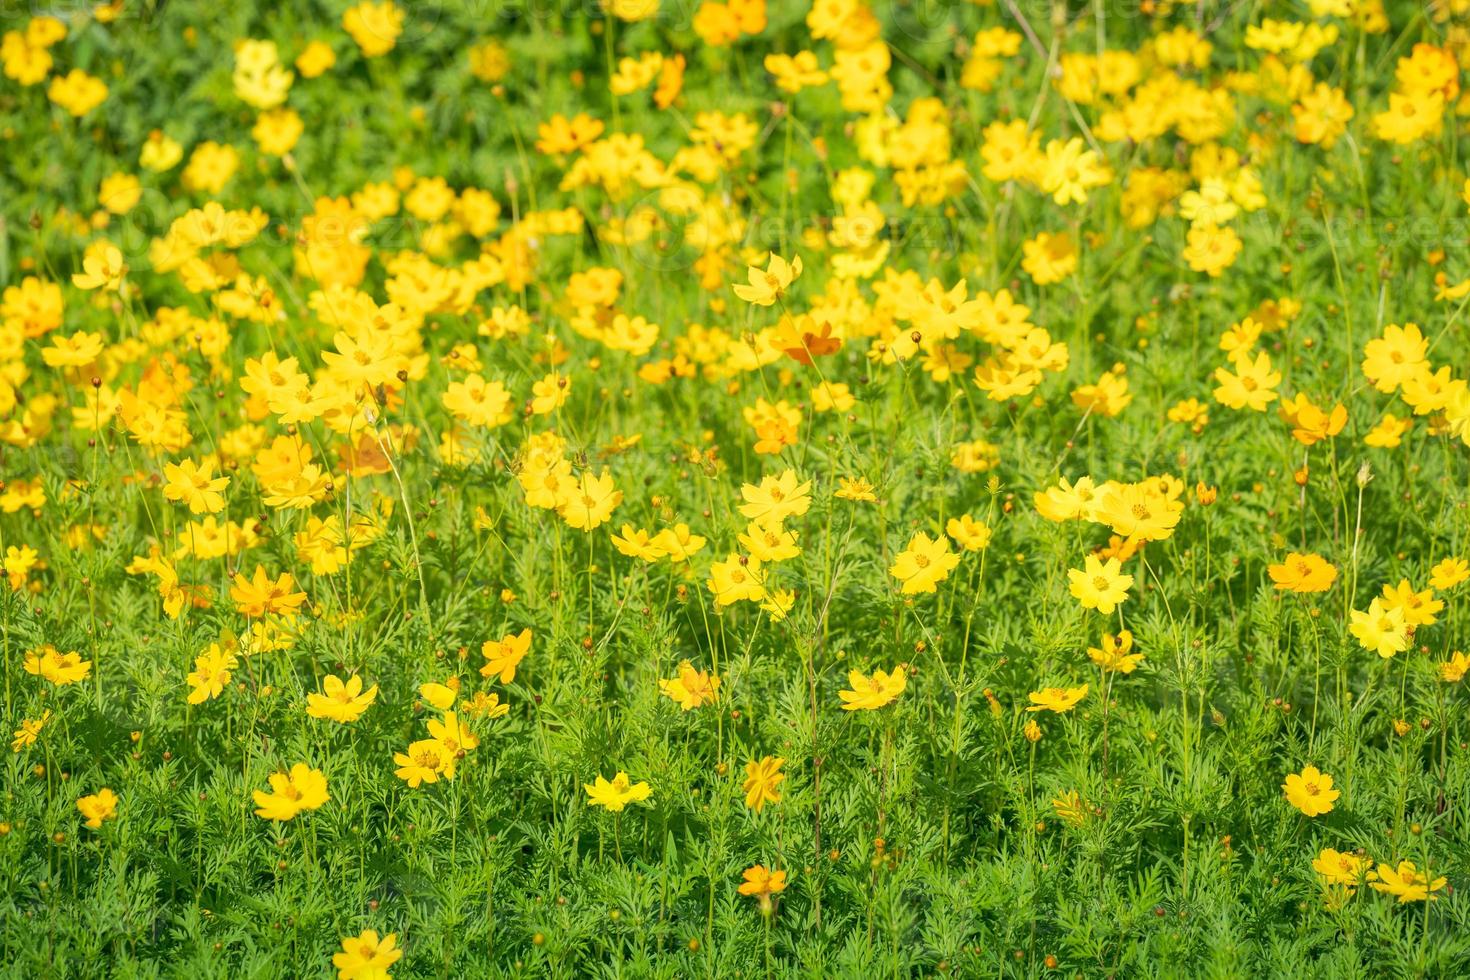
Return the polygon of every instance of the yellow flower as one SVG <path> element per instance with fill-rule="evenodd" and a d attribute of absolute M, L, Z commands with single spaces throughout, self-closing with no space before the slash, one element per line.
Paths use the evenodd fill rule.
<path fill-rule="evenodd" d="M 1407 579 L 1403 579 L 1395 586 L 1384 585 L 1382 592 L 1383 607 L 1390 610 L 1397 609 L 1402 610 L 1406 625 L 1412 630 L 1416 627 L 1433 625 L 1437 621 L 1436 614 L 1444 609 L 1444 602 L 1435 598 L 1431 588 L 1417 593 Z"/>
<path fill-rule="evenodd" d="M 732 289 L 738 298 L 757 306 L 771 306 L 786 294 L 794 280 L 800 276 L 802 271 L 802 261 L 798 255 L 788 263 L 782 256 L 771 253 L 764 272 L 756 265 L 749 266 L 747 272 L 749 284 L 735 284 Z"/>
<path fill-rule="evenodd" d="M 730 554 L 725 562 L 715 562 L 711 564 L 706 586 L 713 595 L 716 607 L 721 608 L 742 600 L 760 603 L 766 598 L 765 577 L 761 561 L 753 556 Z"/>
<path fill-rule="evenodd" d="M 406 753 L 395 753 L 394 762 L 398 767 L 395 771 L 395 775 L 407 782 L 410 788 L 417 788 L 424 783 L 436 783 L 441 775 L 446 779 L 453 779 L 456 761 L 453 753 L 449 752 L 442 743 L 434 739 L 423 739 L 410 744 Z"/>
<path fill-rule="evenodd" d="M 376 930 L 363 930 L 357 937 L 344 937 L 341 942 L 342 951 L 333 954 L 332 962 L 338 971 L 338 980 L 392 980 L 388 969 L 402 957 L 402 951 L 396 948 L 396 934 L 390 933 L 380 938 Z"/>
<path fill-rule="evenodd" d="M 472 717 L 485 717 L 491 719 L 499 718 L 508 714 L 509 708 L 508 704 L 501 703 L 497 694 L 480 691 L 475 693 L 474 697 L 464 703 L 462 708 L 466 714 Z"/>
<path fill-rule="evenodd" d="M 1230 408 L 1264 411 L 1267 405 L 1278 397 L 1274 389 L 1282 381 L 1282 373 L 1273 370 L 1270 356 L 1262 350 L 1253 360 L 1244 357 L 1235 362 L 1233 372 L 1221 367 L 1215 371 L 1214 376 L 1219 385 L 1213 393 L 1216 400 Z"/>
<path fill-rule="evenodd" d="M 643 529 L 636 529 L 630 524 L 623 524 L 620 536 L 615 536 L 611 539 L 614 546 L 621 554 L 631 557 L 636 557 L 650 563 L 658 561 L 665 553 L 663 548 L 659 546 L 656 538 Z"/>
<path fill-rule="evenodd" d="M 288 772 L 276 772 L 269 777 L 272 794 L 257 790 L 252 794 L 257 805 L 256 815 L 272 821 L 289 821 L 303 811 L 316 810 L 329 800 L 326 777 L 320 770 L 313 769 L 305 763 L 296 763 Z"/>
<path fill-rule="evenodd" d="M 817 56 L 809 50 L 803 50 L 793 56 L 781 54 L 769 54 L 765 56 L 763 64 L 767 72 L 774 76 L 777 86 L 786 92 L 795 93 L 804 88 L 825 84 L 828 79 L 827 73 L 821 70 Z"/>
<path fill-rule="evenodd" d="M 1380 862 L 1377 872 L 1378 881 L 1371 883 L 1370 888 L 1396 896 L 1398 904 L 1418 901 L 1434 901 L 1438 898 L 1431 893 L 1444 889 L 1446 882 L 1446 877 L 1430 879 L 1427 873 L 1419 871 L 1413 862 L 1401 861 L 1396 867 Z"/>
<path fill-rule="evenodd" d="M 1310 446 L 1340 433 L 1348 418 L 1347 409 L 1343 404 L 1337 404 L 1328 412 L 1317 406 L 1303 393 L 1298 392 L 1293 398 L 1284 400 L 1278 408 L 1279 415 L 1292 429 L 1292 436 L 1304 445 Z"/>
<path fill-rule="evenodd" d="M 307 714 L 313 718 L 336 721 L 344 724 L 356 721 L 375 701 L 378 691 L 376 683 L 364 692 L 362 679 L 355 674 L 349 677 L 345 683 L 333 673 L 323 679 L 322 693 L 311 692 L 308 696 Z"/>
<path fill-rule="evenodd" d="M 79 367 L 95 363 L 105 346 L 102 335 L 80 331 L 69 336 L 53 335 L 51 345 L 41 350 L 43 361 L 50 367 Z"/>
<path fill-rule="evenodd" d="M 1454 651 L 1451 655 L 1451 659 L 1438 665 L 1441 680 L 1448 683 L 1458 683 L 1470 669 L 1470 656 L 1460 651 Z"/>
<path fill-rule="evenodd" d="M 222 492 L 230 482 L 229 476 L 214 477 L 213 473 L 215 462 L 207 457 L 200 465 L 187 458 L 179 463 L 165 463 L 163 469 L 165 481 L 163 492 L 166 499 L 186 503 L 191 513 L 198 514 L 219 512 L 226 504 Z"/>
<path fill-rule="evenodd" d="M 656 15 L 660 4 L 660 0 L 602 0 L 602 7 L 618 19 L 629 22 L 635 22 L 647 19 Z"/>
<path fill-rule="evenodd" d="M 1340 796 L 1340 791 L 1334 789 L 1332 776 L 1321 772 L 1314 766 L 1308 765 L 1299 773 L 1288 774 L 1282 786 L 1284 796 L 1289 803 L 1308 817 L 1314 817 L 1330 812 L 1334 803 Z"/>
<path fill-rule="evenodd" d="M 616 488 L 608 471 L 605 467 L 600 475 L 595 477 L 589 471 L 582 474 L 577 484 L 558 505 L 558 512 L 570 527 L 589 532 L 607 521 L 611 513 L 622 501 L 624 493 Z"/>
<path fill-rule="evenodd" d="M 403 10 L 389 0 L 382 2 L 362 2 L 344 12 L 342 23 L 344 30 L 352 37 L 365 57 L 374 58 L 385 54 L 393 49 L 402 30 L 405 15 Z"/>
<path fill-rule="evenodd" d="M 97 241 L 88 246 L 83 257 L 83 272 L 73 274 L 72 279 L 73 285 L 84 290 L 104 289 L 106 291 L 116 291 L 128 271 L 121 252 L 117 247 L 106 241 Z"/>
<path fill-rule="evenodd" d="M 686 561 L 705 547 L 706 539 L 691 532 L 687 524 L 679 523 L 670 528 L 666 528 L 660 531 L 654 536 L 652 544 L 663 552 L 674 563 Z"/>
<path fill-rule="evenodd" d="M 621 812 L 629 802 L 648 800 L 651 794 L 651 788 L 647 782 L 631 783 L 628 776 L 620 770 L 610 782 L 599 774 L 593 784 L 583 784 L 591 805 L 601 806 L 612 812 Z"/>
<path fill-rule="evenodd" d="M 988 547 L 992 536 L 992 529 L 983 522 L 977 520 L 966 514 L 949 520 L 946 525 L 946 534 L 967 551 L 983 550 Z"/>
<path fill-rule="evenodd" d="M 949 574 L 959 563 L 961 557 L 956 553 L 951 552 L 948 538 L 940 535 L 933 539 L 923 532 L 918 532 L 910 540 L 905 550 L 898 554 L 889 572 L 902 583 L 901 594 L 931 593 L 937 591 L 937 584 L 947 578 Z"/>
<path fill-rule="evenodd" d="M 1430 584 L 1433 588 L 1441 590 L 1449 590 L 1470 578 L 1470 562 L 1462 558 L 1450 557 L 1442 560 L 1433 567 L 1430 572 Z"/>
<path fill-rule="evenodd" d="M 1337 576 L 1337 568 L 1316 554 L 1290 552 L 1281 563 L 1268 566 L 1267 571 L 1276 588 L 1300 594 L 1323 592 L 1330 588 Z"/>
<path fill-rule="evenodd" d="M 1367 613 L 1352 609 L 1350 631 L 1365 649 L 1376 653 L 1385 660 L 1391 658 L 1397 653 L 1409 649 L 1410 631 L 1403 608 L 1387 608 L 1381 598 L 1374 598 Z"/>
<path fill-rule="evenodd" d="M 139 163 L 143 168 L 156 172 L 166 171 L 177 165 L 182 158 L 183 148 L 181 144 L 168 136 L 160 130 L 153 130 L 149 135 L 140 153 Z"/>
<path fill-rule="evenodd" d="M 887 673 L 880 669 L 875 669 L 870 677 L 856 670 L 849 671 L 848 682 L 851 689 L 839 691 L 839 696 L 843 702 L 842 708 L 847 711 L 880 709 L 894 701 L 906 688 L 908 680 L 908 664 L 899 664 Z"/>
<path fill-rule="evenodd" d="M 1240 239 L 1234 230 L 1228 226 L 1217 226 L 1213 224 L 1193 224 L 1187 234 L 1187 246 L 1181 254 L 1192 270 L 1205 273 L 1214 278 L 1219 277 L 1224 270 L 1233 264 L 1243 247 Z"/>
<path fill-rule="evenodd" d="M 305 125 L 299 114 L 288 108 L 280 108 L 261 113 L 250 133 L 263 153 L 269 156 L 281 157 L 293 150 L 304 131 Z"/>
<path fill-rule="evenodd" d="M 1088 648 L 1087 653 L 1092 662 L 1105 671 L 1116 671 L 1125 674 L 1131 674 L 1144 659 L 1144 654 L 1132 652 L 1134 640 L 1132 632 L 1125 629 L 1119 631 L 1118 635 L 1104 634 L 1100 648 Z"/>
<path fill-rule="evenodd" d="M 532 638 L 532 629 L 526 628 L 518 634 L 507 634 L 497 641 L 486 640 L 482 645 L 482 654 L 488 662 L 479 669 L 482 676 L 488 678 L 497 676 L 501 684 L 511 684 L 514 680 L 518 666 L 528 653 Z"/>
<path fill-rule="evenodd" d="M 1088 814 L 1086 807 L 1079 794 L 1076 790 L 1067 790 L 1052 800 L 1052 806 L 1059 820 L 1073 827 L 1080 827 L 1086 821 Z"/>
<path fill-rule="evenodd" d="M 308 43 L 296 59 L 294 64 L 301 77 L 308 79 L 317 78 L 333 67 L 336 62 L 336 55 L 330 46 L 319 40 L 314 40 Z"/>
<path fill-rule="evenodd" d="M 1109 527 L 1117 534 L 1135 541 L 1160 541 L 1171 537 L 1183 513 L 1183 503 L 1161 491 L 1158 480 L 1148 480 L 1141 483 L 1121 484 L 1109 484 L 1101 494 L 1092 519 Z"/>
<path fill-rule="evenodd" d="M 742 786 L 745 796 L 745 805 L 759 814 L 767 802 L 778 803 L 782 800 L 778 787 L 785 778 L 785 774 L 779 771 L 785 760 L 780 757 L 765 756 L 758 761 L 754 760 L 746 763 L 746 776 Z"/>
<path fill-rule="evenodd" d="M 1331 848 L 1323 848 L 1312 862 L 1312 868 L 1322 877 L 1324 884 L 1346 886 L 1351 889 L 1362 883 L 1368 873 L 1370 865 L 1366 860 L 1350 852 L 1341 852 Z"/>
<path fill-rule="evenodd" d="M 1414 419 L 1401 419 L 1390 411 L 1385 411 L 1382 418 L 1363 438 L 1363 444 L 1387 450 L 1397 450 L 1404 440 L 1405 433 L 1414 428 Z"/>
<path fill-rule="evenodd" d="M 125 215 L 134 208 L 141 198 L 142 188 L 138 178 L 130 174 L 114 173 L 102 180 L 98 193 L 98 203 L 109 212 L 116 215 Z"/>
<path fill-rule="evenodd" d="M 1119 558 L 1111 557 L 1104 562 L 1092 554 L 1085 557 L 1084 570 L 1072 569 L 1068 571 L 1071 594 L 1079 600 L 1083 608 L 1094 609 L 1105 615 L 1111 615 L 1119 605 L 1128 598 L 1128 590 L 1134 582 L 1133 576 L 1122 573 Z"/>
<path fill-rule="evenodd" d="M 236 573 L 230 592 L 239 613 L 248 617 L 259 618 L 268 615 L 282 615 L 292 619 L 307 597 L 304 592 L 294 591 L 295 581 L 289 573 L 284 572 L 273 581 L 262 565 L 258 564 L 251 579 L 246 579 L 243 573 Z"/>
<path fill-rule="evenodd" d="M 1052 196 L 1056 204 L 1086 203 L 1089 188 L 1105 186 L 1112 181 L 1112 171 L 1094 150 L 1088 149 L 1081 137 L 1074 137 L 1067 141 L 1053 140 L 1047 144 L 1040 170 L 1040 184 L 1043 191 Z"/>
<path fill-rule="evenodd" d="M 797 542 L 796 532 L 786 530 L 778 523 L 761 524 L 752 521 L 747 527 L 746 531 L 738 536 L 738 542 L 753 558 L 763 563 L 770 563 L 788 560 L 801 555 L 801 549 Z"/>
<path fill-rule="evenodd" d="M 86 819 L 85 826 L 93 830 L 100 829 L 104 820 L 115 818 L 115 811 L 119 801 L 115 793 L 109 788 L 104 787 L 98 793 L 81 797 L 76 802 L 77 808 Z"/>
<path fill-rule="evenodd" d="M 449 676 L 443 684 L 436 682 L 427 682 L 420 685 L 419 690 L 421 699 L 437 710 L 446 711 L 455 706 L 459 696 L 460 680 L 459 676 Z"/>
<path fill-rule="evenodd" d="M 863 477 L 844 477 L 839 480 L 839 489 L 833 493 L 836 498 L 857 502 L 876 502 L 877 498 L 872 484 Z"/>
<path fill-rule="evenodd" d="M 1047 520 L 1058 523 L 1077 519 L 1094 520 L 1101 500 L 1103 488 L 1098 487 L 1090 476 L 1081 476 L 1074 484 L 1064 477 L 1060 479 L 1057 485 L 1035 493 L 1033 499 L 1037 512 Z"/>
<path fill-rule="evenodd" d="M 782 622 L 795 604 L 796 594 L 794 590 L 776 590 L 767 592 L 765 599 L 760 603 L 760 608 L 770 616 L 773 622 Z"/>
<path fill-rule="evenodd" d="M 41 732 L 51 715 L 51 711 L 47 708 L 38 719 L 23 719 L 20 727 L 13 732 L 12 751 L 18 753 L 23 749 L 35 744 Z"/>
<path fill-rule="evenodd" d="M 1069 688 L 1048 687 L 1028 694 L 1028 699 L 1033 703 L 1025 710 L 1029 712 L 1050 711 L 1057 713 L 1065 713 L 1077 705 L 1088 694 L 1089 684 L 1084 684 L 1079 687 Z"/>
<path fill-rule="evenodd" d="M 740 493 L 746 502 L 739 507 L 739 511 L 744 517 L 763 524 L 780 523 L 791 517 L 805 515 L 810 507 L 811 480 L 801 484 L 794 471 L 788 469 L 777 477 L 765 476 L 758 485 L 744 484 Z"/>
<path fill-rule="evenodd" d="M 1042 232 L 1022 244 L 1023 254 L 1022 269 L 1028 273 L 1036 284 L 1040 286 L 1053 284 L 1064 280 L 1075 270 L 1077 263 L 1077 248 L 1072 236 L 1066 232 L 1054 233 Z"/>
<path fill-rule="evenodd" d="M 104 82 L 74 67 L 66 76 L 54 75 L 48 90 L 48 98 L 77 118 L 85 116 L 105 100 L 109 90 Z"/>
<path fill-rule="evenodd" d="M 1405 382 L 1414 377 L 1424 365 L 1430 343 L 1415 323 L 1407 323 L 1403 325 L 1390 324 L 1385 327 L 1382 335 L 1367 342 L 1361 367 L 1365 376 L 1381 393 L 1392 394 Z"/>
<path fill-rule="evenodd" d="M 194 670 L 187 675 L 187 682 L 191 688 L 187 700 L 190 705 L 199 704 L 219 696 L 231 679 L 233 670 L 238 664 L 234 644 L 217 642 L 211 644 L 196 658 Z"/>
<path fill-rule="evenodd" d="M 431 719 L 426 726 L 430 737 L 442 746 L 450 759 L 462 758 L 465 753 L 475 750 L 479 745 L 479 739 L 457 716 L 454 711 L 448 711 L 439 719 Z"/>
<path fill-rule="evenodd" d="M 716 702 L 721 681 L 719 677 L 707 672 L 696 670 L 689 660 L 683 660 L 679 665 L 677 678 L 671 679 L 659 679 L 658 684 L 661 692 L 675 702 L 686 712 L 707 703 Z"/>
<path fill-rule="evenodd" d="M 742 872 L 743 883 L 737 889 L 739 894 L 758 898 L 764 911 L 769 907 L 770 896 L 784 891 L 787 885 L 787 875 L 785 871 L 770 871 L 763 865 L 758 864 Z"/>
<path fill-rule="evenodd" d="M 78 653 L 74 651 L 62 654 L 50 643 L 25 653 L 24 666 L 26 672 L 43 678 L 56 686 L 63 686 L 83 681 L 89 674 L 92 667 L 91 661 L 83 661 Z"/>

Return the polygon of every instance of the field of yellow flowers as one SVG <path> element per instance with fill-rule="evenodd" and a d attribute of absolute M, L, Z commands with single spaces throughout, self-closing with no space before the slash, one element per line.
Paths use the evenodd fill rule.
<path fill-rule="evenodd" d="M 809 977 L 1466 976 L 1470 951 L 1470 373 L 1470 0 L 884 0 L 328 0 L 300 3 L 37 2 L 0 4 L 0 649 L 7 748 L 0 748 L 0 974 L 30 977 Z"/>

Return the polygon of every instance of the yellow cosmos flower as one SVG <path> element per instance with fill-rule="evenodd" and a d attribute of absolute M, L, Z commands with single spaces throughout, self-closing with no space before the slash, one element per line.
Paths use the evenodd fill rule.
<path fill-rule="evenodd" d="M 719 677 L 708 672 L 696 670 L 689 660 L 682 660 L 678 668 L 678 676 L 672 679 L 659 679 L 658 684 L 661 692 L 680 706 L 682 710 L 687 712 L 704 704 L 716 702 L 721 681 Z"/>
<path fill-rule="evenodd" d="M 295 763 L 288 772 L 278 772 L 271 775 L 269 781 L 272 792 L 254 791 L 253 796 L 257 806 L 256 815 L 272 821 L 286 822 L 293 819 L 303 811 L 316 810 L 329 801 L 326 776 L 319 770 L 312 768 L 307 763 Z"/>
<path fill-rule="evenodd" d="M 758 265 L 752 265 L 747 269 L 748 284 L 735 284 L 732 289 L 738 298 L 757 306 L 771 306 L 784 297 L 792 284 L 802 274 L 802 260 L 798 255 L 789 262 L 781 256 L 771 253 L 765 269 L 760 269 Z"/>
<path fill-rule="evenodd" d="M 308 696 L 307 714 L 312 718 L 335 721 L 344 724 L 356 721 L 374 702 L 379 691 L 376 683 L 364 691 L 362 678 L 354 674 L 344 681 L 332 673 L 323 678 L 321 693 L 311 692 Z"/>
<path fill-rule="evenodd" d="M 338 980 L 392 980 L 389 970 L 402 956 L 402 951 L 396 947 L 396 934 L 390 933 L 380 938 L 377 930 L 367 929 L 355 936 L 344 937 L 341 941 L 341 951 L 333 954 L 332 962 L 338 971 Z"/>
<path fill-rule="evenodd" d="M 1333 778 L 1310 765 L 1303 768 L 1301 772 L 1287 775 L 1282 786 L 1283 794 L 1288 802 L 1308 817 L 1314 817 L 1330 812 L 1335 802 L 1341 796 L 1340 791 L 1333 789 Z"/>
<path fill-rule="evenodd" d="M 908 681 L 908 664 L 898 664 L 890 673 L 876 668 L 869 677 L 854 669 L 848 673 L 849 690 L 839 691 L 843 710 L 849 711 L 864 710 L 877 710 L 893 702 L 905 691 Z"/>
<path fill-rule="evenodd" d="M 746 762 L 746 776 L 742 784 L 742 789 L 745 794 L 745 805 L 759 814 L 767 802 L 780 803 L 781 797 L 778 787 L 787 777 L 779 771 L 786 759 L 779 757 L 766 756 L 760 759 Z"/>
<path fill-rule="evenodd" d="M 1089 689 L 1088 683 L 1074 688 L 1049 687 L 1028 694 L 1028 699 L 1033 703 L 1025 710 L 1029 712 L 1050 711 L 1061 714 L 1071 710 L 1085 697 Z"/>
<path fill-rule="evenodd" d="M 1114 556 L 1103 562 L 1093 555 L 1087 555 L 1082 569 L 1069 569 L 1070 593 L 1087 609 L 1095 609 L 1105 615 L 1111 615 L 1121 603 L 1128 599 L 1128 591 L 1134 583 L 1133 576 L 1121 573 L 1121 561 Z"/>
<path fill-rule="evenodd" d="M 942 535 L 932 539 L 925 532 L 918 532 L 910 540 L 905 550 L 898 555 L 888 572 L 902 583 L 902 595 L 937 592 L 937 584 L 947 578 L 950 572 L 959 564 L 960 555 L 951 551 L 948 539 Z"/>
<path fill-rule="evenodd" d="M 599 774 L 593 784 L 583 784 L 591 805 L 600 806 L 611 812 L 621 812 L 629 802 L 646 801 L 651 795 L 652 790 L 647 782 L 631 783 L 627 774 L 619 770 L 610 782 Z"/>
<path fill-rule="evenodd" d="M 115 819 L 115 812 L 119 799 L 110 788 L 104 787 L 98 793 L 84 796 L 77 800 L 76 807 L 86 819 L 84 825 L 93 830 L 100 829 L 104 820 Z"/>

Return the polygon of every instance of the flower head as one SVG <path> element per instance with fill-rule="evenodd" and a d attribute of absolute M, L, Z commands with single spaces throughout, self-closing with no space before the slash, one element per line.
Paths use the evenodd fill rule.
<path fill-rule="evenodd" d="M 879 709 L 894 701 L 906 689 L 908 678 L 908 666 L 900 663 L 890 673 L 876 668 L 869 677 L 856 670 L 850 671 L 848 677 L 850 689 L 839 691 L 843 709 L 849 711 Z"/>
<path fill-rule="evenodd" d="M 910 540 L 905 550 L 897 555 L 889 573 L 902 583 L 901 592 L 905 595 L 936 592 L 938 583 L 944 580 L 959 563 L 961 556 L 951 551 L 948 538 L 940 534 L 932 540 L 925 532 L 918 532 Z"/>
<path fill-rule="evenodd" d="M 1079 600 L 1084 609 L 1094 609 L 1105 615 L 1111 615 L 1120 603 L 1128 599 L 1128 591 L 1134 581 L 1133 576 L 1121 573 L 1121 561 L 1116 556 L 1103 561 L 1093 555 L 1087 555 L 1082 570 L 1072 569 L 1068 571 L 1071 594 Z"/>
<path fill-rule="evenodd" d="M 1318 555 L 1290 552 L 1281 563 L 1270 565 L 1267 570 L 1276 589 L 1300 593 L 1320 593 L 1330 588 L 1337 576 L 1337 568 Z"/>
<path fill-rule="evenodd" d="M 786 777 L 780 770 L 785 760 L 780 757 L 766 756 L 758 760 L 749 761 L 746 765 L 746 777 L 742 784 L 746 806 L 759 813 L 767 802 L 779 803 L 781 799 L 778 787 Z"/>
<path fill-rule="evenodd" d="M 103 787 L 98 793 L 84 796 L 77 800 L 76 807 L 86 819 L 85 825 L 92 830 L 100 829 L 104 820 L 115 818 L 115 812 L 118 801 L 116 794 L 109 788 Z"/>
<path fill-rule="evenodd" d="M 660 679 L 658 683 L 661 692 L 680 706 L 683 711 L 689 711 L 702 705 L 716 702 L 721 679 L 709 672 L 696 670 L 688 659 L 679 663 L 678 676 L 672 679 Z"/>
<path fill-rule="evenodd" d="M 631 783 L 627 774 L 619 770 L 610 782 L 599 774 L 593 784 L 583 784 L 591 805 L 600 806 L 612 812 L 621 812 L 629 802 L 648 800 L 651 794 L 651 786 L 646 782 Z"/>
<path fill-rule="evenodd" d="M 793 258 L 789 263 L 782 256 L 771 253 L 764 271 L 754 264 L 747 269 L 748 284 L 737 284 L 732 287 L 735 295 L 746 302 L 760 306 L 771 306 L 784 296 L 793 282 L 802 273 L 802 262 L 799 256 Z"/>
<path fill-rule="evenodd" d="M 269 781 L 272 793 L 257 790 L 252 794 L 257 805 L 256 815 L 272 821 L 289 821 L 303 811 L 316 810 L 329 801 L 326 776 L 319 770 L 314 769 L 305 763 L 297 763 L 287 772 L 278 772 L 271 775 Z"/>
<path fill-rule="evenodd" d="M 1088 694 L 1089 684 L 1084 684 L 1078 687 L 1072 688 L 1049 687 L 1028 694 L 1028 699 L 1033 703 L 1025 710 L 1029 712 L 1050 711 L 1057 713 L 1065 713 L 1075 707 Z"/>
<path fill-rule="evenodd" d="M 1315 817 L 1331 811 L 1335 802 L 1340 796 L 1340 791 L 1334 789 L 1332 776 L 1321 772 L 1314 766 L 1303 767 L 1301 772 L 1287 775 L 1282 787 L 1286 800 L 1308 817 Z"/>
<path fill-rule="evenodd" d="M 338 980 L 391 980 L 388 969 L 401 958 L 403 952 L 396 947 L 396 935 L 392 933 L 380 937 L 376 930 L 368 929 L 354 937 L 350 936 L 341 939 L 341 952 L 332 954 L 332 962 L 338 971 Z"/>
<path fill-rule="evenodd" d="M 1396 896 L 1398 904 L 1418 901 L 1436 901 L 1438 897 L 1432 893 L 1445 887 L 1447 879 L 1443 876 L 1431 879 L 1426 872 L 1421 872 L 1413 862 L 1401 860 L 1397 866 L 1380 863 L 1376 872 L 1378 880 L 1369 884 L 1372 889 Z"/>
<path fill-rule="evenodd" d="M 518 634 L 508 634 L 497 641 L 487 640 L 482 645 L 482 654 L 487 662 L 480 668 L 481 675 L 487 678 L 496 677 L 503 685 L 514 682 L 518 666 L 528 653 L 532 638 L 532 629 L 526 628 Z"/>
<path fill-rule="evenodd" d="M 307 714 L 313 718 L 335 721 L 344 724 L 356 721 L 375 701 L 378 691 L 376 683 L 364 692 L 362 679 L 354 673 L 345 682 L 332 673 L 323 678 L 321 693 L 311 692 L 308 696 Z"/>

